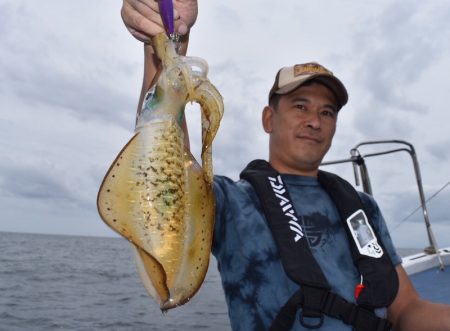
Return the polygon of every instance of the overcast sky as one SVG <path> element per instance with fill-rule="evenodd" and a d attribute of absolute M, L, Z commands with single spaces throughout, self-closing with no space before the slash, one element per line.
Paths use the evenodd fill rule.
<path fill-rule="evenodd" d="M 450 180 L 450 112 L 447 104 L 450 92 L 450 2 L 446 0 L 419 1 L 379 0 L 302 1 L 296 0 L 270 1 L 266 0 L 200 0 L 199 18 L 191 34 L 190 54 L 204 58 L 210 65 L 210 79 L 224 96 L 225 113 L 214 147 L 215 172 L 237 178 L 241 169 L 253 158 L 267 158 L 267 137 L 261 128 L 260 117 L 276 71 L 283 66 L 316 60 L 333 71 L 346 85 L 350 94 L 349 104 L 340 112 L 337 135 L 326 160 L 348 158 L 350 148 L 361 141 L 387 139 L 404 139 L 414 144 L 419 158 L 426 195 L 430 196 Z M 87 1 L 46 0 L 42 1 L 0 0 L 0 217 L 0 231 L 107 236 L 116 236 L 100 219 L 96 210 L 96 195 L 104 174 L 117 153 L 133 134 L 135 112 L 142 76 L 142 45 L 128 34 L 120 18 L 121 1 L 103 0 Z M 418 212 L 397 228 L 398 223 L 419 205 L 412 165 L 407 153 L 367 160 L 376 196 L 397 244 L 402 247 L 423 247 L 426 243 L 425 227 Z M 430 216 L 439 244 L 450 245 L 450 224 L 447 210 L 450 200 L 450 188 L 446 188 L 428 204 Z M 193 137 L 194 153 L 199 147 L 199 110 L 191 107 L 187 114 Z M 351 166 L 326 167 L 353 181 Z"/>

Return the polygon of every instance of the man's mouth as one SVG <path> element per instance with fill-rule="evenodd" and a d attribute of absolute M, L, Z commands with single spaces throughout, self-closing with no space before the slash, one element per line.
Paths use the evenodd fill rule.
<path fill-rule="evenodd" d="M 296 137 L 302 140 L 309 141 L 316 143 L 322 143 L 322 139 L 320 138 L 309 135 L 306 135 L 302 134 L 304 135 L 299 135 Z"/>

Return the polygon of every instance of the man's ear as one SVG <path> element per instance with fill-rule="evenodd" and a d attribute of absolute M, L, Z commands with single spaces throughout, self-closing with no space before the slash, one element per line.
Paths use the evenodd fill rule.
<path fill-rule="evenodd" d="M 263 109 L 262 116 L 262 121 L 263 127 L 266 133 L 271 133 L 272 131 L 272 122 L 274 110 L 272 107 L 268 106 L 267 106 Z"/>

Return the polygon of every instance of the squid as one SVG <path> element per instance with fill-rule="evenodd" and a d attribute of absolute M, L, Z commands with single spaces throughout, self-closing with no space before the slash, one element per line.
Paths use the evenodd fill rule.
<path fill-rule="evenodd" d="M 103 221 L 132 244 L 140 277 L 147 291 L 163 311 L 179 306 L 189 301 L 199 289 L 205 277 L 208 267 L 213 233 L 215 206 L 213 190 L 212 143 L 218 129 L 223 113 L 223 99 L 218 91 L 207 78 L 208 68 L 207 62 L 199 58 L 177 55 L 175 43 L 163 33 L 153 37 L 153 47 L 162 64 L 162 69 L 156 84 L 146 95 L 143 106 L 137 116 L 135 133 L 119 153 L 105 175 L 97 197 L 97 207 Z M 182 126 L 185 105 L 190 102 L 200 103 L 202 118 L 202 134 L 201 167 L 185 145 Z"/>

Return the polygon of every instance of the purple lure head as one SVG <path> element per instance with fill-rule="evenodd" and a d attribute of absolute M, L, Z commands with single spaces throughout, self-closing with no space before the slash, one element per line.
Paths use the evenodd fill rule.
<path fill-rule="evenodd" d="M 173 36 L 175 34 L 174 25 L 173 4 L 172 0 L 158 0 L 160 11 L 161 16 L 167 33 L 169 36 Z"/>

